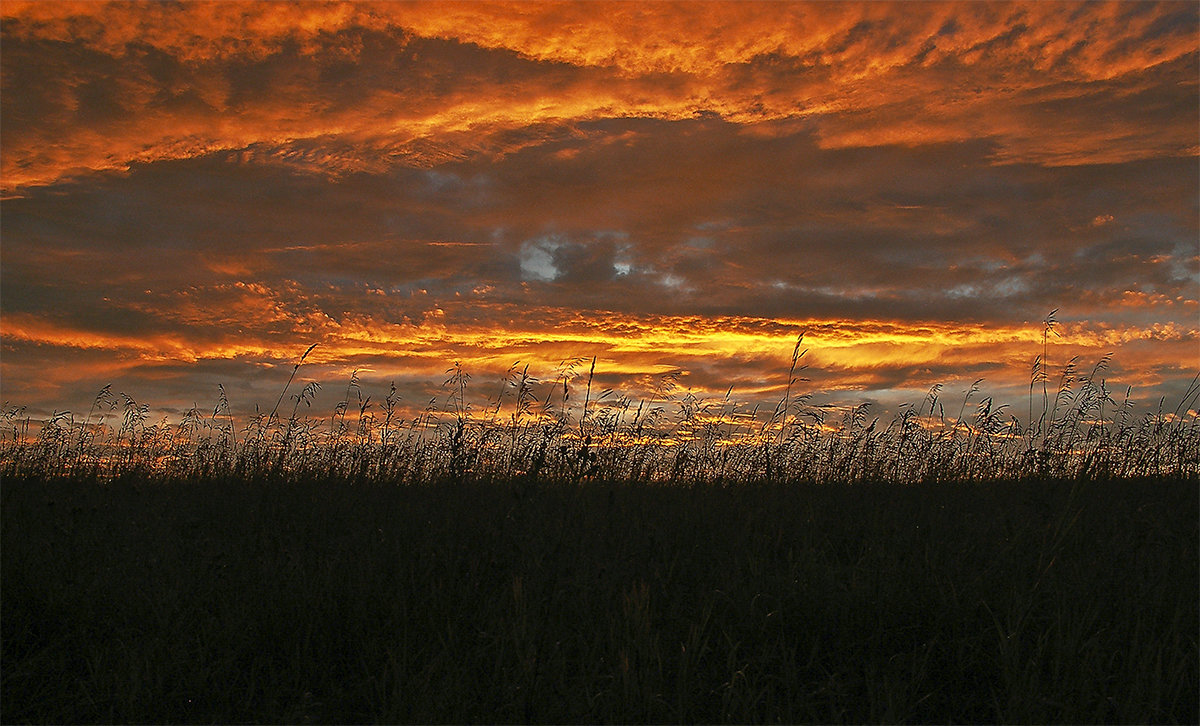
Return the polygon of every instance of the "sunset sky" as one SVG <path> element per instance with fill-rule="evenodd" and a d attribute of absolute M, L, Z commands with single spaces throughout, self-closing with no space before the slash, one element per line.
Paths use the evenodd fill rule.
<path fill-rule="evenodd" d="M 0 5 L 0 240 L 0 383 L 4 400 L 39 414 L 68 408 L 82 416 L 105 383 L 173 416 L 195 403 L 211 409 L 221 383 L 237 411 L 270 408 L 301 353 L 319 343 L 297 377 L 324 384 L 312 413 L 327 416 L 354 369 L 377 401 L 393 380 L 408 405 L 424 407 L 457 359 L 472 375 L 472 396 L 494 395 L 514 361 L 547 381 L 566 359 L 596 356 L 597 383 L 638 397 L 669 371 L 698 396 L 777 400 L 797 334 L 806 331 L 808 389 L 822 402 L 916 402 L 933 383 L 955 397 L 975 380 L 1021 415 L 1045 315 L 1057 307 L 1060 338 L 1051 338 L 1051 372 L 1075 354 L 1086 369 L 1110 351 L 1109 387 L 1144 401 L 1177 400 L 1200 366 L 1200 3 L 464 3 L 4 3 Z"/>

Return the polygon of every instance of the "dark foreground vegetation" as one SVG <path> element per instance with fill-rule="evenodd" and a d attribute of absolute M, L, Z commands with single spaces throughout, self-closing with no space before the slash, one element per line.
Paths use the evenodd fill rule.
<path fill-rule="evenodd" d="M 1200 557 L 1200 376 L 1178 401 L 1138 415 L 1127 392 L 1114 398 L 1103 376 L 1108 358 L 1082 374 L 1072 359 L 1053 382 L 1044 363 L 1052 312 L 1031 377 L 1024 421 L 972 387 L 947 405 L 938 386 L 884 425 L 863 405 L 838 409 L 796 392 L 803 353 L 798 340 L 774 410 L 681 394 L 668 374 L 643 401 L 593 389 L 595 359 L 566 361 L 553 378 L 539 382 L 514 365 L 493 397 L 472 404 L 465 370 L 451 367 L 441 395 L 420 411 L 404 407 L 393 389 L 373 402 L 353 376 L 329 419 L 307 416 L 319 383 L 292 384 L 311 347 L 297 362 L 269 413 L 235 416 L 222 389 L 212 412 L 192 408 L 176 423 L 151 421 L 148 407 L 104 387 L 86 415 L 62 411 L 35 422 L 19 406 L 0 409 L 0 720 L 6 723 L 133 722 L 810 722 L 1199 723 Z"/>
<path fill-rule="evenodd" d="M 679 484 L 448 479 L 413 486 L 282 474 L 254 477 L 44 476 L 8 473 L 2 484 L 2 721 L 7 722 L 957 722 L 1195 723 L 1198 719 L 1198 485 L 1194 477 L 1000 480 L 954 484 Z"/>

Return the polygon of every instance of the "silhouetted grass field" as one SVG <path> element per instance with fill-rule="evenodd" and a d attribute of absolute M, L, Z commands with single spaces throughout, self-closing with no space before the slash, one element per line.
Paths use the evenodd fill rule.
<path fill-rule="evenodd" d="M 1200 434 L 1193 386 L 1177 407 L 1140 416 L 1110 399 L 1102 381 L 1065 370 L 1056 395 L 1035 396 L 1036 363 L 1026 425 L 970 393 L 948 418 L 936 391 L 883 427 L 855 407 L 837 423 L 789 389 L 772 415 L 746 415 L 726 400 L 710 404 L 664 390 L 645 404 L 592 396 L 591 380 L 568 408 L 568 376 L 538 390 L 525 373 L 510 375 L 500 395 L 477 412 L 467 402 L 465 372 L 452 369 L 446 404 L 404 420 L 389 396 L 373 410 L 352 380 L 330 420 L 300 417 L 313 383 L 267 415 L 236 423 L 223 394 L 210 415 L 192 411 L 177 424 L 150 424 L 143 405 L 102 392 L 86 419 L 62 414 L 35 428 L 10 408 L 1 446 L 0 717 L 4 722 L 432 722 L 882 722 L 1195 723 L 1200 720 Z"/>
<path fill-rule="evenodd" d="M 917 485 L 788 483 L 680 486 L 592 481 L 583 484 L 454 481 L 406 487 L 313 477 L 201 478 L 161 481 L 121 475 L 112 480 L 5 478 L 3 490 L 3 720 L 7 722 L 959 722 L 1194 723 L 1197 719 L 1198 540 L 1196 480 L 1039 480 Z"/>

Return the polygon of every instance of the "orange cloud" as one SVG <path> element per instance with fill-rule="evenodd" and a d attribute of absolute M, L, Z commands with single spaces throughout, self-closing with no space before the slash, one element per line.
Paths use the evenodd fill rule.
<path fill-rule="evenodd" d="M 710 112 L 738 125 L 820 116 L 820 138 L 831 148 L 892 144 L 915 145 L 989 137 L 999 142 L 996 160 L 1059 164 L 1117 162 L 1157 155 L 1195 155 L 1195 112 L 1167 114 L 1168 125 L 1123 121 L 1119 112 L 1062 118 L 1047 110 L 1059 98 L 1085 97 L 1110 82 L 1128 96 L 1154 82 L 1159 69 L 1184 68 L 1183 82 L 1195 86 L 1195 7 L 1187 4 L 931 3 L 904 12 L 889 4 L 669 3 L 208 3 L 161 4 L 5 2 L 0 14 L 10 51 L 4 66 L 6 97 L 20 98 L 23 71 L 52 40 L 98 54 L 96 64 L 116 63 L 123 72 L 106 77 L 110 97 L 124 109 L 101 124 L 78 118 L 100 87 L 78 67 L 44 81 L 56 87 L 40 91 L 51 112 L 22 123 L 20 108 L 6 131 L 2 175 L 6 192 L 94 170 L 123 169 L 135 163 L 232 151 L 266 155 L 337 174 L 374 169 L 397 163 L 428 164 L 465 154 L 513 148 L 499 138 L 506 130 L 608 118 L 684 119 Z M 318 92 L 333 69 L 354 79 L 343 102 Z M 241 78 L 268 74 L 261 95 L 239 95 Z M 434 38 L 452 44 L 439 49 L 404 50 Z M 512 69 L 498 76 L 475 72 L 490 63 Z M 432 73 L 437 84 L 408 81 Z"/>
<path fill-rule="evenodd" d="M 400 374 L 437 377 L 450 362 L 460 361 L 482 380 L 499 376 L 516 359 L 543 376 L 571 358 L 597 356 L 599 372 L 631 380 L 675 370 L 690 371 L 689 385 L 706 394 L 721 392 L 748 370 L 755 377 L 746 384 L 758 394 L 783 388 L 793 343 L 802 332 L 815 387 L 823 390 L 858 389 L 881 385 L 919 389 L 944 380 L 951 371 L 986 363 L 986 376 L 995 386 L 1026 382 L 1033 357 L 1041 353 L 1039 325 L 1010 326 L 827 320 L 774 320 L 739 317 L 667 316 L 631 316 L 550 308 L 527 311 L 523 321 L 468 323 L 431 318 L 421 325 L 392 323 L 360 314 L 336 322 L 323 315 L 287 316 L 288 330 L 270 332 L 276 320 L 257 303 L 242 308 L 224 307 L 206 321 L 196 308 L 163 313 L 187 323 L 187 330 L 220 329 L 212 339 L 195 338 L 184 332 L 165 335 L 118 335 L 68 327 L 26 315 L 5 316 L 5 335 L 7 339 L 57 347 L 110 350 L 146 363 L 238 359 L 273 361 L 278 367 L 292 364 L 297 346 L 309 340 L 320 344 L 309 360 L 310 366 L 346 373 L 353 368 L 370 368 L 380 376 Z M 1113 328 L 1079 324 L 1063 326 L 1053 348 L 1060 363 L 1072 355 L 1087 361 L 1144 341 L 1154 341 L 1153 358 L 1139 351 L 1138 364 L 1181 364 L 1200 337 L 1199 331 L 1174 324 Z M 230 315 L 248 322 L 247 329 L 229 329 Z"/>

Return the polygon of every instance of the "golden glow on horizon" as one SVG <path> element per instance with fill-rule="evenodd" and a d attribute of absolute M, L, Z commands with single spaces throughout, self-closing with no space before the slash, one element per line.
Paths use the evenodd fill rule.
<path fill-rule="evenodd" d="M 738 388 L 743 395 L 776 392 L 784 387 L 789 355 L 798 335 L 803 332 L 809 376 L 821 376 L 821 389 L 867 390 L 880 385 L 880 373 L 898 367 L 918 372 L 903 383 L 905 388 L 920 389 L 939 382 L 944 370 L 994 361 L 986 376 L 995 387 L 1027 383 L 1032 359 L 1040 353 L 1041 324 L 1004 328 L 927 323 L 915 326 L 879 321 L 710 319 L 694 316 L 631 319 L 610 314 L 593 321 L 577 321 L 552 328 L 455 325 L 440 322 L 400 325 L 360 320 L 313 329 L 309 339 L 320 343 L 307 360 L 308 366 L 345 375 L 352 369 L 370 369 L 382 376 L 397 374 L 435 379 L 456 360 L 481 381 L 499 377 L 516 359 L 540 377 L 548 377 L 570 358 L 598 356 L 597 373 L 629 379 L 660 375 L 674 370 L 719 369 L 728 374 L 748 373 L 752 378 Z M 298 338 L 275 339 L 275 343 L 225 340 L 204 344 L 186 343 L 173 336 L 108 336 L 60 327 L 26 316 L 5 316 L 5 337 L 43 345 L 110 350 L 148 363 L 209 361 L 235 359 L 260 362 L 284 369 L 295 363 Z M 1149 328 L 1097 329 L 1082 325 L 1067 325 L 1052 349 L 1059 364 L 1074 355 L 1086 367 L 1107 353 L 1133 341 L 1155 341 L 1154 351 L 1140 351 L 1139 360 L 1158 366 L 1176 364 L 1199 339 L 1196 331 L 1173 325 L 1156 325 Z M 686 384 L 712 396 L 730 385 L 726 378 L 691 377 Z"/>

